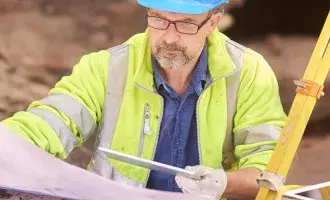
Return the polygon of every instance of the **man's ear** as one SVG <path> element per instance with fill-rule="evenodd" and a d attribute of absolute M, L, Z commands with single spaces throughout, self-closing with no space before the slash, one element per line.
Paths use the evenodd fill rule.
<path fill-rule="evenodd" d="M 218 14 L 213 14 L 213 15 L 210 19 L 210 28 L 207 33 L 209 35 L 211 35 L 217 26 L 223 15 L 220 13 L 216 13 Z"/>

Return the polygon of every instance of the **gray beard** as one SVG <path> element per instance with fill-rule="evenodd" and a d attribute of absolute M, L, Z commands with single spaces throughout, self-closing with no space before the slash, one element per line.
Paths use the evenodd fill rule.
<path fill-rule="evenodd" d="M 187 64 L 199 56 L 200 56 L 202 50 L 204 46 L 202 44 L 201 46 L 196 52 L 196 53 L 191 56 L 190 56 L 184 53 L 186 52 L 181 51 L 181 55 L 177 55 L 172 58 L 170 56 L 169 58 L 164 56 L 162 52 L 163 51 L 156 52 L 158 53 L 153 54 L 157 61 L 160 66 L 161 67 L 165 69 L 175 69 L 184 68 L 186 65 Z"/>
<path fill-rule="evenodd" d="M 169 58 L 164 56 L 160 53 L 156 55 L 154 55 L 157 61 L 160 66 L 161 67 L 165 69 L 175 69 L 182 68 L 193 59 L 186 55 L 182 52 L 182 54 L 180 55 L 174 56 L 172 59 L 171 57 Z"/>

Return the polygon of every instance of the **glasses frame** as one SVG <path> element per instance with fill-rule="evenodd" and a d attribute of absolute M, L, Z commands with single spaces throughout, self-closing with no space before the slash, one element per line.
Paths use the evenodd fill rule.
<path fill-rule="evenodd" d="M 172 24 L 174 25 L 177 32 L 188 35 L 196 35 L 199 31 L 209 20 L 213 15 L 215 13 L 211 13 L 199 24 L 178 20 L 173 21 L 171 20 L 166 19 L 161 17 L 149 15 L 149 14 L 146 15 L 146 19 L 148 26 L 158 30 L 167 30 L 170 25 Z M 194 25 L 197 27 L 197 31 L 194 33 L 187 33 L 179 31 L 177 27 L 177 23 L 184 23 Z M 168 22 L 168 23 L 167 27 L 162 29 L 160 28 L 155 27 L 150 25 L 148 21 L 148 18 L 156 18 L 164 20 L 164 21 Z"/>

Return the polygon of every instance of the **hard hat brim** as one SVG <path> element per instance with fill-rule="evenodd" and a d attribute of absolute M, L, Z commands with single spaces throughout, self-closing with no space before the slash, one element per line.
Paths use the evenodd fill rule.
<path fill-rule="evenodd" d="M 180 0 L 138 0 L 138 3 L 143 6 L 149 8 L 170 12 L 185 14 L 202 14 L 207 12 L 218 6 L 222 5 L 220 4 L 228 3 L 228 0 L 214 0 L 210 3 L 206 3 L 201 1 L 193 0 L 184 0 L 186 1 Z"/>

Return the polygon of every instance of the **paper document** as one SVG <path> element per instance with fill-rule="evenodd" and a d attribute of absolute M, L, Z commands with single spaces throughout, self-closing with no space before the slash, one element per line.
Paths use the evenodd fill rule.
<path fill-rule="evenodd" d="M 4 189 L 15 190 L 35 194 L 35 196 L 42 195 L 53 197 L 59 197 L 65 199 L 75 199 L 88 200 L 92 199 L 99 200 L 177 200 L 197 200 L 197 198 L 179 193 L 173 193 L 137 188 L 109 180 L 80 168 L 76 167 L 54 157 L 23 139 L 10 132 L 4 127 L 0 126 L 0 189 Z"/>

